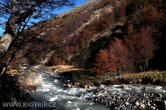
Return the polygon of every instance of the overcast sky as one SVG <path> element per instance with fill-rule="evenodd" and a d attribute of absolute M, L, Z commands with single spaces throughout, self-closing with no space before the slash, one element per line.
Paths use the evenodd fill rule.
<path fill-rule="evenodd" d="M 61 14 L 74 8 L 82 4 L 83 4 L 89 0 L 76 0 L 76 3 L 74 7 L 67 7 L 67 6 L 55 11 L 55 14 Z M 4 28 L 2 25 L 3 20 L 2 19 L 1 17 L 0 19 L 0 37 L 3 33 L 4 31 L 3 27 Z"/>

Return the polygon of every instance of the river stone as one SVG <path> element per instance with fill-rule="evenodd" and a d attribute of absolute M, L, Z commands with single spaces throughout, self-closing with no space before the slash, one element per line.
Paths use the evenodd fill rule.
<path fill-rule="evenodd" d="M 31 69 L 27 69 L 21 73 L 18 77 L 18 83 L 20 88 L 22 89 L 35 90 L 42 82 L 42 75 L 40 74 L 36 71 L 34 70 L 36 69 L 29 68 Z"/>
<path fill-rule="evenodd" d="M 122 88 L 126 90 L 130 89 L 129 88 L 129 85 L 123 84 L 122 83 Z"/>

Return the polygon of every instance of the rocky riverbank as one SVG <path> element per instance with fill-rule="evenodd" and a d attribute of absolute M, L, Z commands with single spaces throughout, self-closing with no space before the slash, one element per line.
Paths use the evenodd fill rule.
<path fill-rule="evenodd" d="M 68 88 L 69 93 L 75 94 L 76 95 L 84 99 L 86 99 L 95 103 L 103 104 L 104 105 L 112 110 L 166 110 L 166 87 L 164 86 L 146 85 L 136 84 L 124 85 L 126 84 L 118 85 L 111 85 L 113 86 L 103 85 L 97 86 L 85 85 L 84 88 L 79 88 L 78 86 L 68 83 L 70 84 L 66 84 Z"/>
<path fill-rule="evenodd" d="M 111 110 L 166 110 L 166 93 L 158 93 L 148 92 L 144 92 L 139 94 L 133 93 L 126 93 L 119 95 L 121 94 L 111 94 L 104 96 L 102 96 L 91 98 L 88 99 L 97 103 L 104 104 L 106 106 L 111 108 Z"/>
<path fill-rule="evenodd" d="M 166 87 L 164 86 L 149 85 L 133 84 L 129 84 L 109 85 L 105 85 L 99 84 L 101 85 L 96 86 L 93 84 L 86 84 L 84 85 L 80 83 L 73 82 L 73 81 L 68 79 L 61 74 L 58 74 L 47 68 L 40 66 L 29 68 L 26 69 L 25 74 L 29 76 L 24 78 L 20 81 L 27 81 L 24 79 L 28 78 L 26 79 L 31 82 L 32 79 L 34 85 L 36 81 L 38 82 L 38 75 L 32 72 L 39 73 L 42 79 L 40 84 L 36 89 L 32 91 L 31 88 L 27 89 L 31 91 L 24 90 L 20 91 L 20 95 L 18 96 L 20 100 L 16 100 L 17 101 L 24 101 L 28 102 L 39 101 L 43 102 L 56 103 L 56 108 L 53 108 L 54 109 L 59 108 L 59 110 L 86 110 L 84 109 L 93 110 L 165 110 L 166 108 Z M 2 93 L 6 95 L 3 96 L 6 96 L 13 97 L 13 96 L 5 94 L 6 90 Z M 28 82 L 24 84 L 28 85 L 32 83 Z M 33 74 L 29 75 L 28 73 L 33 73 Z M 2 78 L 5 79 L 10 79 L 8 78 Z M 47 109 L 52 110 L 52 108 Z M 8 83 L 11 84 L 15 84 L 13 83 Z M 15 92 L 13 93 L 17 93 L 19 92 Z M 22 78 L 21 75 L 20 78 Z M 38 110 L 38 108 L 35 109 Z M 28 88 L 23 88 L 26 89 Z"/>

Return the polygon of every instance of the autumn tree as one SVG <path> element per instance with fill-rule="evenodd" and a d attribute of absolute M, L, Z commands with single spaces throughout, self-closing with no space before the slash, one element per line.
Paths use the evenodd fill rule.
<path fill-rule="evenodd" d="M 72 5 L 72 4 L 71 0 L 1 0 L 0 3 L 0 17 L 3 19 L 7 19 L 6 25 L 5 32 L 4 34 L 8 34 L 12 37 L 16 36 L 18 33 L 23 31 L 27 25 L 27 24 L 32 17 L 34 18 L 35 17 L 36 19 L 40 17 L 41 18 L 42 16 L 42 18 L 50 16 L 54 14 L 53 10 L 57 9 L 59 7 L 67 5 Z"/>
<path fill-rule="evenodd" d="M 130 54 L 134 64 L 139 67 L 141 71 L 149 69 L 148 68 L 148 64 L 150 59 L 153 58 L 154 54 L 154 52 L 157 47 L 155 43 L 155 41 L 152 37 L 152 35 L 153 29 L 150 27 L 143 27 L 139 32 L 135 33 L 131 36 L 126 39 L 126 44 L 131 54 Z"/>
<path fill-rule="evenodd" d="M 124 46 L 123 42 L 119 39 L 115 38 L 109 46 L 108 49 L 100 50 L 97 56 L 96 61 L 95 67 L 97 74 L 110 74 L 117 73 L 117 75 L 121 75 L 120 74 L 125 71 L 129 71 L 132 67 L 132 63 L 129 58 L 128 51 L 128 49 Z"/>
<path fill-rule="evenodd" d="M 58 8 L 58 7 L 65 6 L 73 5 L 73 1 L 71 0 L 1 0 L 0 3 L 0 15 L 1 19 L 6 19 L 7 21 L 5 26 L 6 26 L 5 30 L 4 35 L 0 40 L 0 56 L 2 57 L 4 53 L 6 53 L 7 52 L 9 48 L 11 43 L 15 41 L 16 38 L 18 38 L 18 35 L 26 28 L 29 21 L 33 18 L 37 19 L 38 18 L 45 18 L 54 14 L 54 10 Z M 1 69 L 4 70 L 4 69 L 5 68 Z"/>
<path fill-rule="evenodd" d="M 131 63 L 128 50 L 124 45 L 124 44 L 120 39 L 116 38 L 115 38 L 111 45 L 110 44 L 109 51 L 114 55 L 116 59 L 113 61 L 110 62 L 114 63 L 115 67 L 116 67 L 116 71 L 118 74 L 119 76 L 122 72 L 131 70 L 132 66 L 132 61 Z"/>
<path fill-rule="evenodd" d="M 114 71 L 114 69 L 110 63 L 112 63 L 111 60 L 114 61 L 115 60 L 115 56 L 110 56 L 110 53 L 108 49 L 102 49 L 102 51 L 101 49 L 97 55 L 96 61 L 95 64 L 95 70 L 98 75 L 109 75 L 111 71 Z"/>

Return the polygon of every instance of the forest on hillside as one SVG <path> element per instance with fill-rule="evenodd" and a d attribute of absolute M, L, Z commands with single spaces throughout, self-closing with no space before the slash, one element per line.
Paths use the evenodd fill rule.
<path fill-rule="evenodd" d="M 73 6 L 74 0 L 0 0 L 0 17 L 9 17 L 6 26 L 4 34 L 0 40 L 0 106 L 6 110 L 7 105 L 4 106 L 4 102 L 15 105 L 20 104 L 25 104 L 25 110 L 92 110 L 165 110 L 166 108 L 166 48 L 166 0 L 90 0 L 84 4 L 62 14 L 53 16 L 54 10 L 63 6 Z M 44 20 L 29 27 L 27 22 L 32 18 L 44 17 Z M 44 108 L 40 106 L 43 104 Z"/>
<path fill-rule="evenodd" d="M 85 12 L 83 10 L 80 14 L 64 15 L 63 18 L 65 19 L 59 19 L 53 24 L 48 24 L 44 30 L 50 29 L 51 30 L 46 34 L 45 41 L 50 43 L 56 41 L 54 45 L 56 52 L 52 57 L 52 61 L 53 65 L 64 64 L 73 64 L 77 66 L 81 66 L 87 68 L 94 68 L 97 74 L 107 74 L 129 72 L 135 72 L 146 71 L 150 69 L 164 70 L 165 59 L 164 54 L 165 47 L 164 43 L 165 39 L 164 34 L 165 36 L 165 2 L 161 0 L 160 1 L 148 0 L 141 0 L 135 1 L 127 0 L 120 2 L 115 1 L 117 0 L 106 0 L 99 4 L 89 8 L 87 8 Z M 58 25 L 58 29 L 55 31 L 49 28 L 56 28 L 58 20 L 62 23 Z M 109 31 L 113 33 L 108 36 L 109 37 L 101 35 Z M 106 4 L 111 4 L 114 8 L 110 7 Z M 95 36 L 99 36 L 100 38 L 95 38 Z M 99 15 L 99 17 L 96 16 Z"/>
<path fill-rule="evenodd" d="M 165 44 L 166 39 L 165 38 L 165 23 L 166 14 L 165 6 L 166 4 L 164 0 L 139 0 L 135 1 L 129 0 L 105 0 L 101 1 L 96 1 L 93 3 L 90 2 L 73 10 L 58 16 L 54 17 L 53 19 L 42 21 L 29 28 L 23 32 L 11 46 L 12 49 L 7 53 L 2 62 L 4 62 L 10 57 L 9 67 L 17 68 L 21 65 L 35 65 L 42 62 L 47 66 L 62 65 L 73 65 L 77 67 L 83 68 L 91 74 L 105 76 L 117 76 L 122 75 L 128 73 L 132 73 L 145 72 L 151 70 L 165 70 L 166 61 L 165 54 L 166 49 Z M 43 60 L 47 57 L 47 60 Z"/>
<path fill-rule="evenodd" d="M 137 0 L 139 1 L 125 0 L 120 1 L 114 0 L 106 0 L 102 1 L 94 1 L 94 3 L 90 2 L 73 10 L 58 16 L 54 17 L 53 19 L 42 21 L 25 31 L 13 44 L 12 49 L 9 53 L 7 59 L 13 51 L 17 51 L 14 57 L 9 64 L 12 68 L 17 68 L 21 65 L 35 65 L 40 62 L 44 62 L 44 65 L 50 66 L 57 65 L 73 65 L 80 68 L 84 68 L 87 72 L 86 73 L 93 74 L 99 76 L 109 76 L 113 77 L 121 75 L 128 73 L 134 73 L 145 72 L 151 70 L 165 70 L 166 61 L 165 54 L 166 47 L 165 46 L 165 23 L 166 13 L 165 6 L 166 4 L 164 0 L 154 1 L 156 0 Z M 47 56 L 47 60 L 44 60 Z"/>

